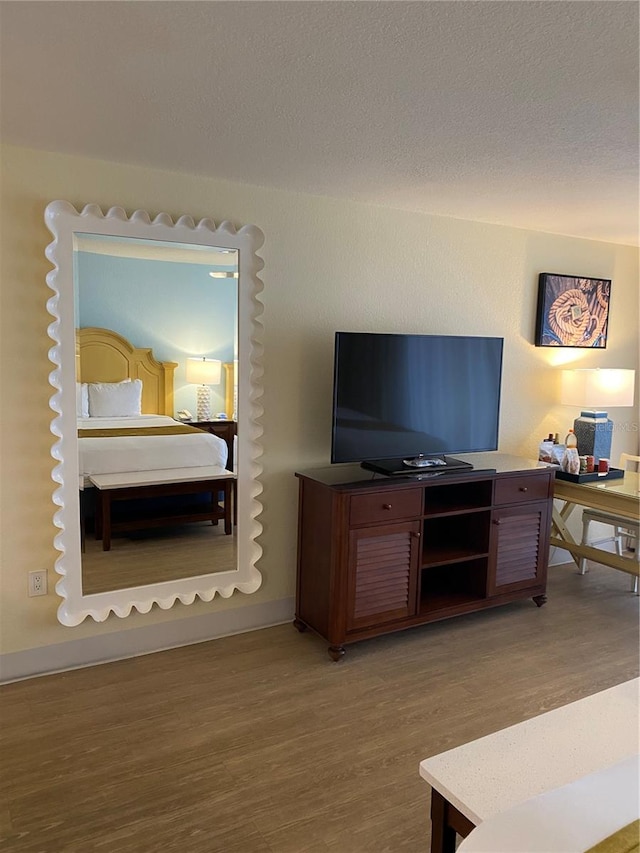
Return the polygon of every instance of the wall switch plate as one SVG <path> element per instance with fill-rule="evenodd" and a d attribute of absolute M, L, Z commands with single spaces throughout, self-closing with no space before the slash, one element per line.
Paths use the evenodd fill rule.
<path fill-rule="evenodd" d="M 41 570 L 39 571 L 32 571 L 28 573 L 28 596 L 31 597 L 43 595 L 47 595 L 47 574 L 46 570 Z"/>

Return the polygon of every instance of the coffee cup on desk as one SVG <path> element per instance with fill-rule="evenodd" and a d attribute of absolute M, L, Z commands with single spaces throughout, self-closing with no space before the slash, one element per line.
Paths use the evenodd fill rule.
<path fill-rule="evenodd" d="M 607 458 L 600 458 L 598 461 L 598 473 L 608 473 L 610 469 L 610 460 Z"/>

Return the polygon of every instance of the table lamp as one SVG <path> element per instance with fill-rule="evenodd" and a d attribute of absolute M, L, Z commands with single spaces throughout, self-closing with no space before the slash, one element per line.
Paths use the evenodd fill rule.
<path fill-rule="evenodd" d="M 592 455 L 595 459 L 610 458 L 613 428 L 613 423 L 608 417 L 607 409 L 611 407 L 633 407 L 634 396 L 635 371 L 631 369 L 603 369 L 570 369 L 561 371 L 561 389 L 560 400 L 562 404 L 582 407 L 581 414 L 574 422 L 574 430 L 578 443 L 578 451 L 580 455 Z"/>
<path fill-rule="evenodd" d="M 186 368 L 186 378 L 187 382 L 198 385 L 197 398 L 197 421 L 209 421 L 211 417 L 211 394 L 209 386 L 219 384 L 221 380 L 221 361 L 207 358 L 188 358 Z"/>

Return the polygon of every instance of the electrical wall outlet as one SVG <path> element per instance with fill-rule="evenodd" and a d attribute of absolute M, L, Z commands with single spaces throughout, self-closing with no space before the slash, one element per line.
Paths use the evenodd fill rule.
<path fill-rule="evenodd" d="M 41 570 L 39 571 L 30 571 L 28 574 L 28 593 L 29 597 L 39 596 L 47 594 L 47 574 L 46 570 Z"/>

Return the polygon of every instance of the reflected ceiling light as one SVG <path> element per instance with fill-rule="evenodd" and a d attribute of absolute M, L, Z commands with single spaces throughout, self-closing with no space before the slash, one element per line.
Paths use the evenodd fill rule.
<path fill-rule="evenodd" d="M 212 271 L 208 273 L 210 277 L 215 278 L 228 279 L 226 278 L 238 279 L 238 272 L 224 271 Z"/>

